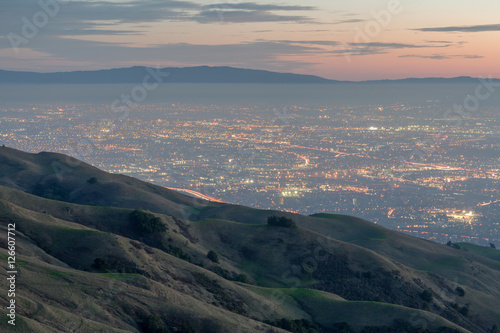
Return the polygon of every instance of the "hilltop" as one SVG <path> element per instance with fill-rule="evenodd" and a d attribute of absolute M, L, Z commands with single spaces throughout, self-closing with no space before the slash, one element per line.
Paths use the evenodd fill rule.
<path fill-rule="evenodd" d="M 451 247 L 402 234 L 354 217 L 324 214 L 307 216 L 200 200 L 126 176 L 107 173 L 68 156 L 46 152 L 32 154 L 0 146 L 0 254 L 6 262 L 8 257 L 7 226 L 14 223 L 16 227 L 17 305 L 16 331 L 21 332 L 394 332 L 491 332 L 500 325 L 500 258 L 493 252 L 465 246 Z M 0 306 L 7 307 L 7 292 L 0 295 Z M 3 290 L 8 286 L 4 270 L 1 278 Z M 2 319 L 0 326 L 4 331 L 8 324 Z"/>

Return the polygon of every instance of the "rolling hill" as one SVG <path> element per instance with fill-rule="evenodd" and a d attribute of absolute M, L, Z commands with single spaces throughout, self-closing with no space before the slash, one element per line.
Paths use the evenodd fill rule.
<path fill-rule="evenodd" d="M 129 177 L 108 173 L 65 155 L 50 153 L 31 154 L 4 147 L 0 147 L 0 255 L 6 264 L 10 242 L 6 239 L 8 224 L 15 224 L 16 254 L 16 332 L 458 332 L 494 332 L 500 324 L 500 260 L 495 250 L 464 245 L 456 248 L 401 234 L 354 217 L 323 214 L 309 216 L 203 201 Z M 0 294 L 0 304 L 5 310 L 9 301 L 6 291 Z M 1 271 L 2 290 L 8 290 L 6 271 Z M 271 216 L 279 216 L 283 224 L 268 223 Z M 1 331 L 14 328 L 2 319 Z"/>

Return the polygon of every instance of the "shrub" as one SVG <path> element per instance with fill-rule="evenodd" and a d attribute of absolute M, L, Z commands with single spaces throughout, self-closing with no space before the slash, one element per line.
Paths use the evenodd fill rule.
<path fill-rule="evenodd" d="M 235 277 L 235 281 L 243 282 L 244 283 L 248 283 L 246 284 L 250 283 L 250 281 L 249 277 L 245 274 L 240 274 Z"/>
<path fill-rule="evenodd" d="M 228 270 L 224 269 L 219 266 L 214 267 L 210 268 L 211 271 L 227 280 L 233 280 L 233 274 L 235 274 L 235 272 L 231 272 Z"/>
<path fill-rule="evenodd" d="M 246 259 L 251 260 L 255 260 L 257 257 L 257 252 L 254 250 L 246 246 L 243 246 L 240 250 L 241 255 Z"/>
<path fill-rule="evenodd" d="M 218 266 L 210 268 L 211 271 L 227 280 L 234 281 L 242 282 L 247 284 L 250 283 L 250 278 L 245 274 L 237 274 L 239 273 L 233 271 L 229 271 Z"/>
<path fill-rule="evenodd" d="M 349 333 L 354 332 L 350 326 L 345 322 L 340 322 L 342 323 L 335 323 L 333 326 L 334 331 L 338 332 L 339 333 Z"/>
<path fill-rule="evenodd" d="M 397 332 L 414 333 L 428 333 L 432 332 L 447 333 L 456 333 L 456 330 L 448 327 L 440 327 L 436 330 L 431 331 L 425 328 L 413 326 L 409 321 L 401 319 L 395 319 L 392 324 L 393 325 L 387 326 L 388 325 L 382 326 L 365 326 L 361 331 L 361 333 L 385 333 L 389 332 L 393 333 Z"/>
<path fill-rule="evenodd" d="M 432 302 L 433 298 L 433 297 L 432 293 L 428 290 L 424 290 L 420 295 L 420 296 L 424 301 L 429 303 Z"/>
<path fill-rule="evenodd" d="M 165 224 L 161 220 L 161 219 L 150 213 L 143 211 L 139 210 L 135 210 L 130 213 L 130 217 L 135 226 L 137 227 L 140 233 L 144 235 L 159 232 L 165 232 L 167 229 Z"/>
<path fill-rule="evenodd" d="M 177 332 L 180 333 L 196 333 L 196 329 L 188 323 L 184 321 L 180 328 Z"/>
<path fill-rule="evenodd" d="M 267 222 L 269 226 L 273 226 L 289 228 L 296 227 L 296 226 L 295 222 L 291 219 L 283 216 L 278 217 L 280 216 L 273 215 L 268 217 Z"/>
<path fill-rule="evenodd" d="M 87 182 L 89 184 L 95 184 L 99 181 L 98 180 L 96 177 L 92 177 L 88 179 Z"/>
<path fill-rule="evenodd" d="M 207 253 L 207 258 L 210 260 L 215 263 L 219 263 L 219 259 L 218 255 L 215 251 L 211 250 Z"/>
<path fill-rule="evenodd" d="M 151 235 L 147 237 L 144 241 L 147 245 L 161 250 L 169 254 L 177 257 L 181 259 L 186 261 L 191 262 L 192 259 L 189 253 L 186 252 L 182 249 L 176 246 L 165 241 L 163 235 L 159 234 L 154 234 L 156 235 Z M 170 237 L 167 241 L 171 242 L 173 241 Z M 148 253 L 153 251 L 151 248 Z"/>
<path fill-rule="evenodd" d="M 155 315 L 148 315 L 138 324 L 141 328 L 143 333 L 169 333 L 170 331 L 165 327 L 163 322 L 161 318 L 159 316 Z"/>
<path fill-rule="evenodd" d="M 226 289 L 222 287 L 218 281 L 212 279 L 208 276 L 202 273 L 195 273 L 194 276 L 196 282 L 206 289 L 206 291 L 212 294 L 217 302 L 224 308 L 232 312 L 245 315 L 246 313 L 245 304 L 241 301 L 233 297 Z"/>
<path fill-rule="evenodd" d="M 374 276 L 373 275 L 372 271 L 366 271 L 368 272 L 364 272 L 360 275 L 364 278 L 370 279 Z"/>
<path fill-rule="evenodd" d="M 458 286 L 455 290 L 458 296 L 463 297 L 465 296 L 465 292 L 463 288 Z"/>
<path fill-rule="evenodd" d="M 327 333 L 334 332 L 352 332 L 347 324 L 341 323 L 338 330 L 336 324 L 331 330 L 319 324 L 306 319 L 291 320 L 286 318 L 276 320 L 272 321 L 268 320 L 264 321 L 264 323 L 295 333 L 316 333 L 323 332 Z"/>
<path fill-rule="evenodd" d="M 96 258 L 93 263 L 92 266 L 92 268 L 98 271 L 106 271 L 109 267 L 107 260 L 102 258 Z"/>
<path fill-rule="evenodd" d="M 167 253 L 186 261 L 191 262 L 192 259 L 189 253 L 186 252 L 180 248 L 176 246 L 168 244 L 162 243 L 162 245 L 160 249 Z"/>
<path fill-rule="evenodd" d="M 463 307 L 459 310 L 460 314 L 465 315 L 463 316 L 468 316 L 469 312 L 469 306 L 467 305 Z"/>
<path fill-rule="evenodd" d="M 138 268 L 134 262 L 126 260 L 122 258 L 116 257 L 109 257 L 105 259 L 103 258 L 96 258 L 91 266 L 95 270 L 101 272 L 113 272 L 126 273 L 145 274 L 146 272 Z"/>

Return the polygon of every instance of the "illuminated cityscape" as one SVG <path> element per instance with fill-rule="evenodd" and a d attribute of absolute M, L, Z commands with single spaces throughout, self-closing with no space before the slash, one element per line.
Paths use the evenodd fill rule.
<path fill-rule="evenodd" d="M 324 212 L 357 216 L 406 233 L 440 242 L 453 241 L 467 241 L 482 244 L 499 241 L 500 215 L 499 125 L 494 110 L 486 110 L 479 116 L 467 118 L 459 126 L 450 126 L 450 122 L 442 117 L 448 106 L 427 102 L 420 105 L 356 105 L 334 106 L 286 105 L 278 108 L 253 105 L 200 105 L 159 103 L 140 106 L 130 112 L 127 118 L 121 119 L 111 112 L 109 105 L 67 104 L 55 105 L 41 104 L 1 108 L 0 138 L 4 145 L 31 152 L 54 151 L 72 155 L 107 171 L 127 174 L 160 185 L 226 202 L 266 209 L 284 210 L 307 214 Z"/>

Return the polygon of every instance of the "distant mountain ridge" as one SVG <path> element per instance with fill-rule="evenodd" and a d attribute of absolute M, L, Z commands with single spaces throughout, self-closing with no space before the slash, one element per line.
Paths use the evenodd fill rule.
<path fill-rule="evenodd" d="M 142 66 L 133 66 L 135 67 L 98 70 L 62 72 L 47 73 L 0 70 L 0 83 L 9 84 L 110 84 L 133 83 L 143 83 L 145 77 L 152 72 L 161 73 L 161 81 L 173 83 L 256 83 L 283 84 L 287 83 L 304 84 L 364 83 L 472 83 L 477 82 L 477 78 L 465 76 L 453 78 L 412 78 L 392 80 L 344 81 L 327 79 L 318 76 L 238 68 L 224 66 L 220 67 L 201 66 L 193 67 L 169 67 L 158 69 Z M 499 79 L 492 80 L 500 83 Z"/>
<path fill-rule="evenodd" d="M 173 67 L 157 69 L 140 66 L 105 70 L 48 73 L 25 72 L 6 71 L 0 70 L 0 83 L 13 83 L 22 84 L 26 83 L 37 84 L 87 84 L 130 83 L 142 83 L 145 77 L 152 71 L 160 74 L 163 81 L 174 83 L 323 83 L 336 82 L 316 76 L 274 72 L 261 70 L 256 70 L 227 67 L 212 67 L 206 66 L 177 68 Z"/>

